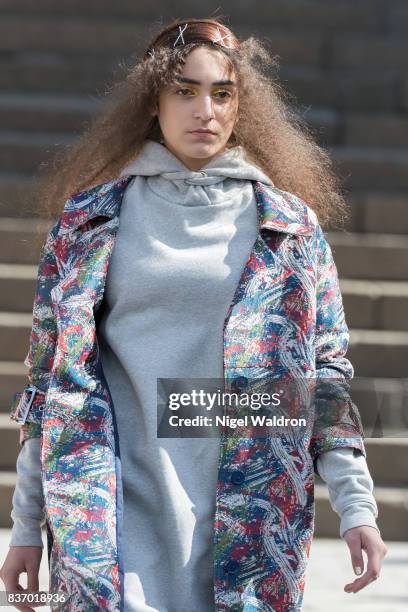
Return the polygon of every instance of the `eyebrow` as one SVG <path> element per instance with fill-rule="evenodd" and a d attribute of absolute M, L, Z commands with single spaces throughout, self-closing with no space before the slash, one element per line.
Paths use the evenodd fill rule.
<path fill-rule="evenodd" d="M 184 83 L 188 83 L 200 85 L 202 84 L 201 81 L 189 78 L 181 77 L 180 76 L 177 80 L 180 82 Z M 219 80 L 221 81 L 216 81 L 212 83 L 212 85 L 221 86 L 226 85 L 230 85 L 235 86 L 235 82 L 231 80 Z"/>

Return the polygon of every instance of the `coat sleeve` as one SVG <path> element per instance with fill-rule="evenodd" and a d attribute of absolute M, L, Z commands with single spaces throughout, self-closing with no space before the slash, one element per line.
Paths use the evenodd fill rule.
<path fill-rule="evenodd" d="M 349 333 L 345 318 L 343 303 L 338 280 L 338 274 L 330 246 L 327 241 L 319 224 L 316 233 L 317 276 L 316 281 L 316 321 L 315 340 L 316 362 L 316 382 L 314 402 L 314 426 L 309 448 L 314 461 L 320 453 L 336 448 L 351 447 L 366 456 L 363 439 L 364 437 L 359 412 L 349 393 L 350 387 L 347 381 L 354 377 L 354 368 L 346 355 L 349 344 Z"/>
<path fill-rule="evenodd" d="M 56 319 L 52 308 L 51 291 L 60 279 L 54 249 L 56 236 L 59 226 L 59 220 L 47 233 L 46 238 L 41 249 L 33 308 L 33 318 L 28 352 L 23 363 L 29 368 L 27 386 L 13 396 L 10 418 L 20 423 L 20 447 L 29 438 L 41 436 L 42 413 L 49 382 L 50 373 L 53 363 L 57 332 Z"/>

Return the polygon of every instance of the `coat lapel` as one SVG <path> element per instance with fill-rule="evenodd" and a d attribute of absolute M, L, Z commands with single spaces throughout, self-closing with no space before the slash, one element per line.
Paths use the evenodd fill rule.
<path fill-rule="evenodd" d="M 302 200 L 293 194 L 264 184 L 254 180 L 253 186 L 258 208 L 260 230 L 266 229 L 271 231 L 289 234 L 305 236 L 313 234 L 316 223 L 315 215 L 305 204 Z"/>
<path fill-rule="evenodd" d="M 316 222 L 313 214 L 301 199 L 290 193 L 253 180 L 253 187 L 257 202 L 260 229 L 267 229 L 288 234 L 301 235 L 309 235 L 313 233 Z M 123 193 L 133 176 L 127 175 L 114 180 L 74 194 L 65 204 L 61 218 L 60 229 L 60 234 L 68 233 L 74 231 L 91 220 L 100 217 L 112 218 L 119 214 Z"/>
<path fill-rule="evenodd" d="M 94 187 L 74 194 L 66 201 L 60 220 L 60 235 L 66 234 L 76 230 L 81 226 L 85 225 L 90 221 L 99 217 L 111 219 L 118 215 L 124 191 L 132 178 L 131 174 Z"/>

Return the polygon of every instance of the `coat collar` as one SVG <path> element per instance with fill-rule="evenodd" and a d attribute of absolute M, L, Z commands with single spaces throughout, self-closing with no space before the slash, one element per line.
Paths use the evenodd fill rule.
<path fill-rule="evenodd" d="M 314 232 L 317 222 L 316 214 L 299 198 L 291 193 L 257 181 L 252 181 L 257 202 L 259 216 L 260 228 L 296 235 L 310 235 Z M 60 219 L 59 234 L 70 233 L 92 219 L 100 216 L 112 219 L 119 213 L 122 196 L 133 175 L 126 175 L 119 178 L 73 194 L 65 203 Z"/>

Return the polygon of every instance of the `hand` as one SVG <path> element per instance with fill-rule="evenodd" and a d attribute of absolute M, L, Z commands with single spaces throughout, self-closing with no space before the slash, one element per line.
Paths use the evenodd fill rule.
<path fill-rule="evenodd" d="M 38 593 L 39 589 L 39 571 L 42 554 L 42 547 L 38 546 L 11 546 L 1 569 L 0 570 L 0 577 L 5 586 L 6 593 Z M 30 603 L 30 605 L 19 604 L 13 606 L 17 609 L 23 612 L 36 612 L 32 606 L 47 605 L 46 603 L 36 604 Z M 24 572 L 27 572 L 27 589 L 24 589 L 19 583 L 19 575 Z"/>
<path fill-rule="evenodd" d="M 383 559 L 388 551 L 383 541 L 379 532 L 373 527 L 365 525 L 349 529 L 342 535 L 350 549 L 352 565 L 356 574 L 361 576 L 352 582 L 345 585 L 344 591 L 350 593 L 356 593 L 378 578 L 380 574 Z M 363 575 L 364 563 L 362 549 L 367 553 L 367 570 Z"/>

